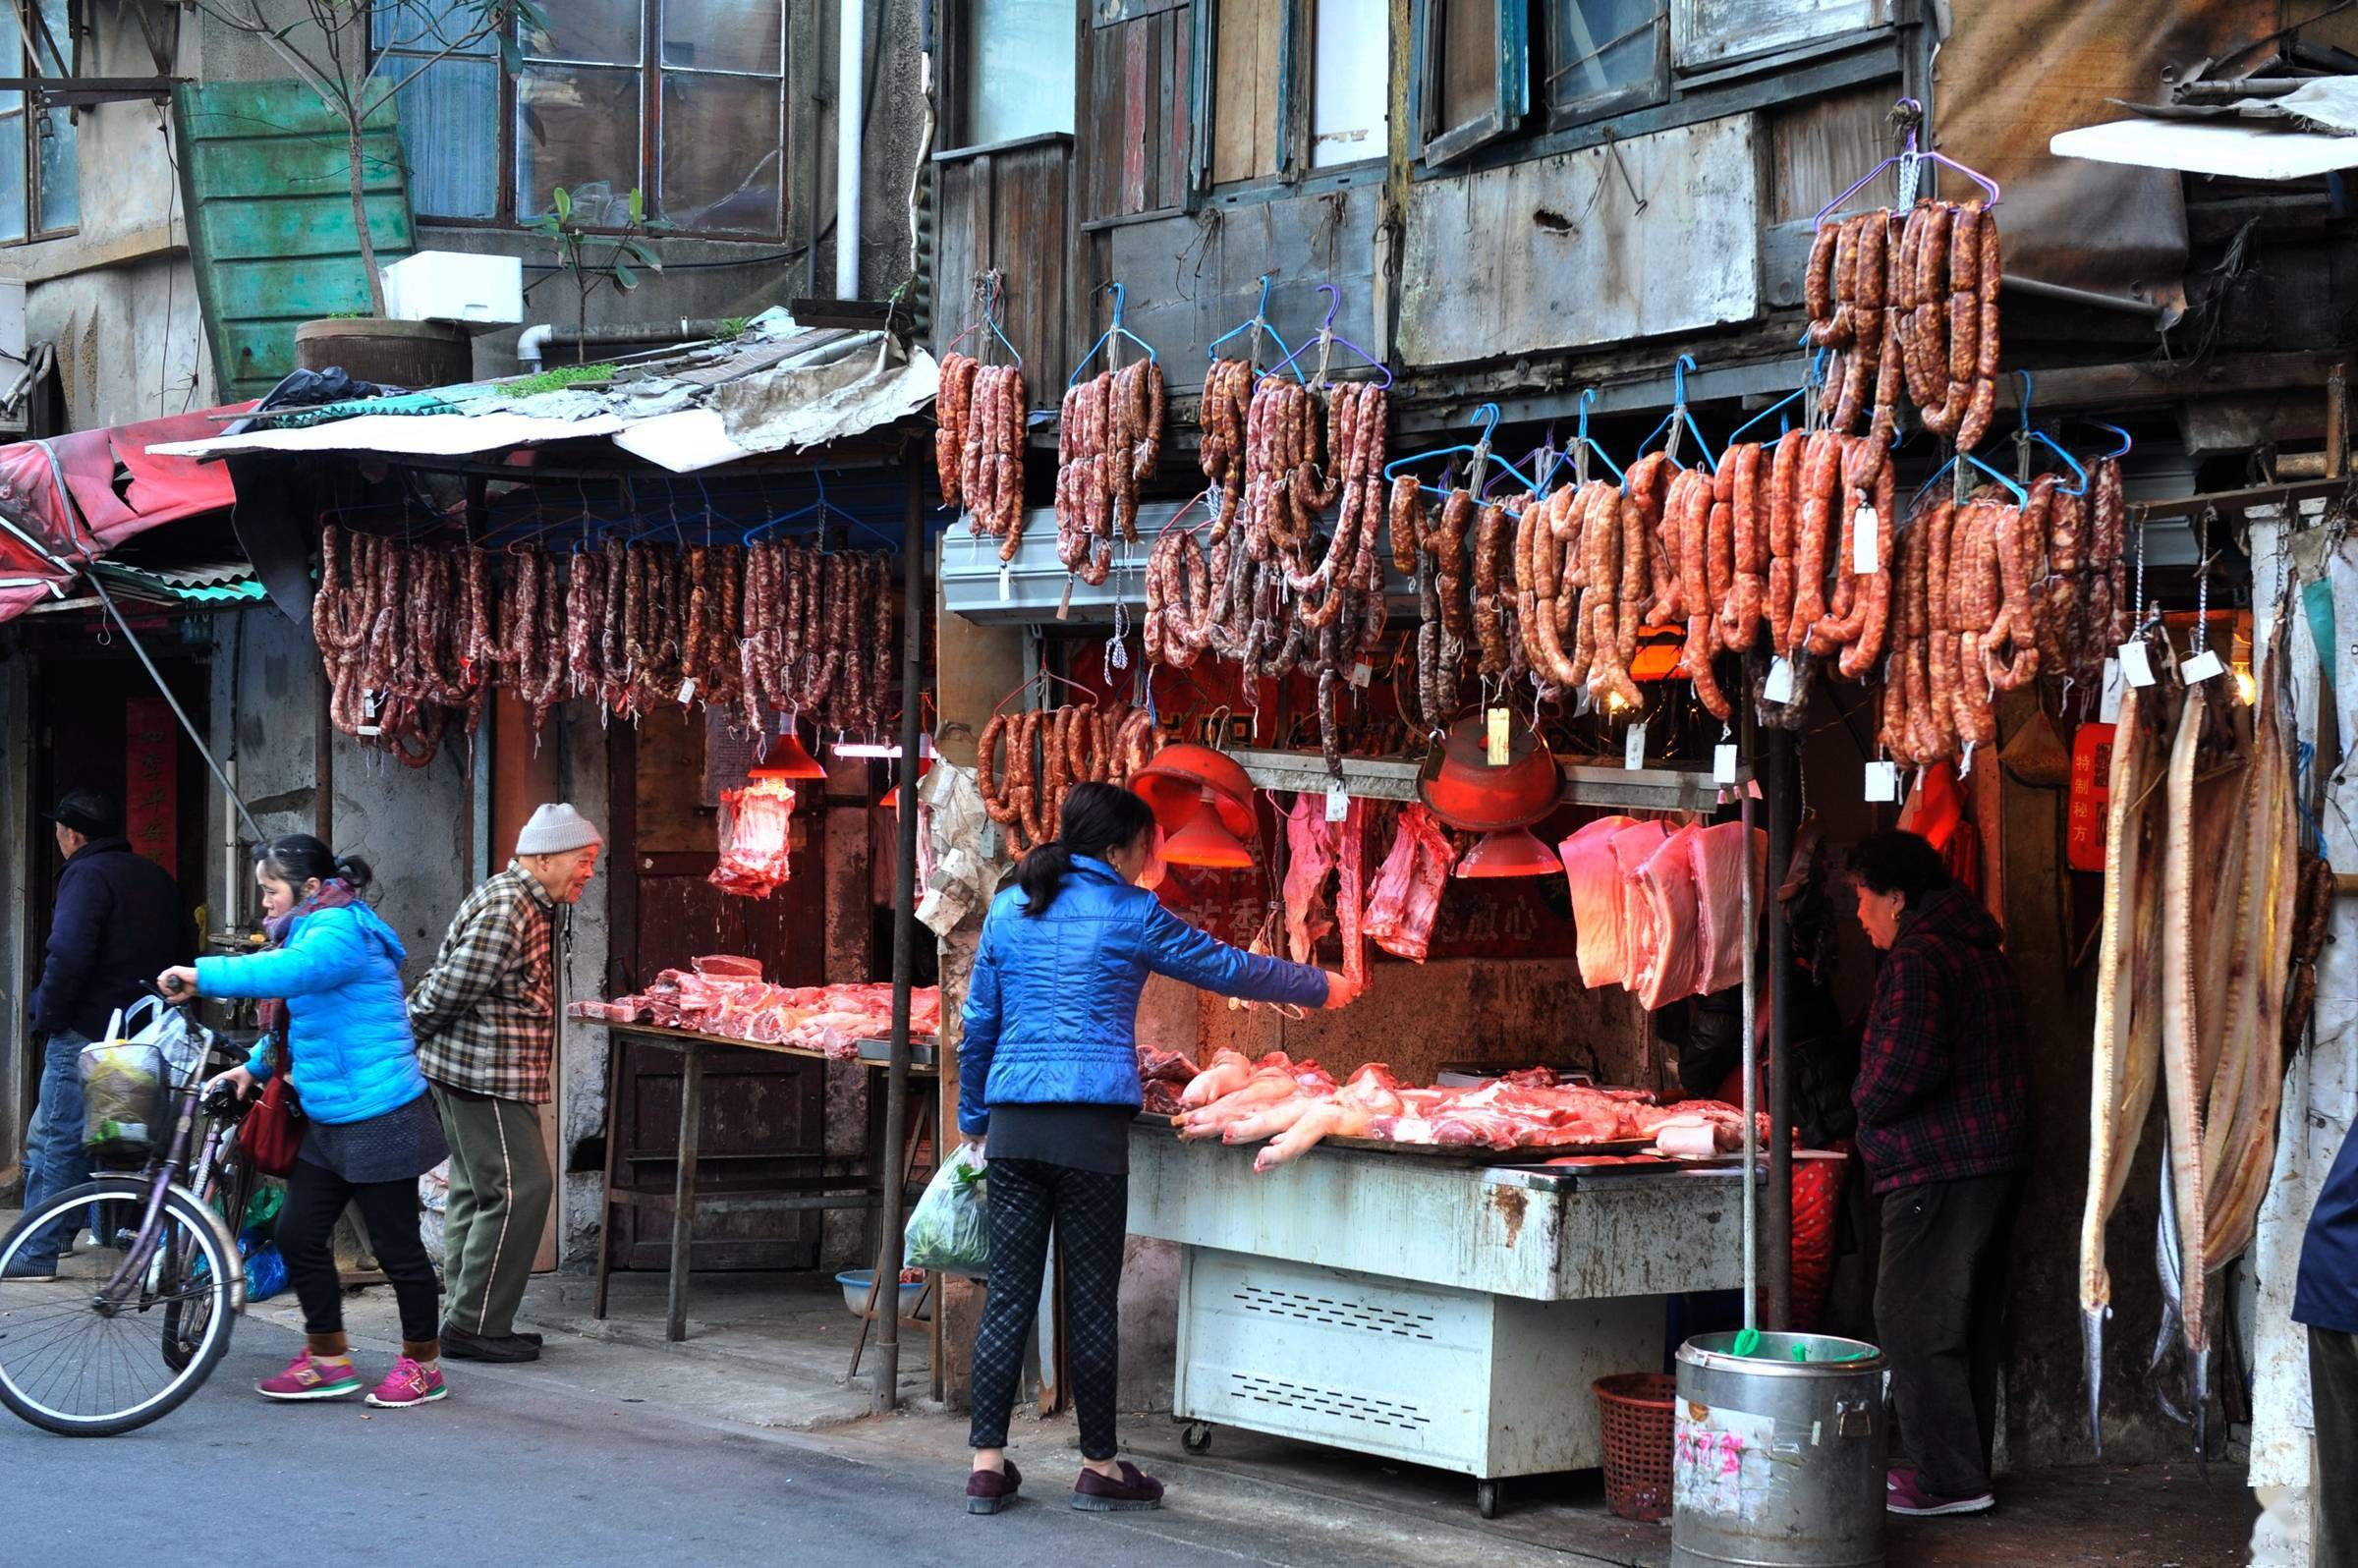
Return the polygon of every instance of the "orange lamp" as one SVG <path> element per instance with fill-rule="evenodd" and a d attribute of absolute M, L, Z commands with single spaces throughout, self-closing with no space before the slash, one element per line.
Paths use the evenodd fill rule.
<path fill-rule="evenodd" d="M 900 786 L 896 783 L 878 803 L 880 809 L 898 809 L 900 797 Z M 922 756 L 918 777 L 921 783 L 930 770 L 931 764 L 931 756 Z"/>
<path fill-rule="evenodd" d="M 1207 792 L 1193 817 L 1175 834 L 1168 836 L 1163 847 L 1163 858 L 1169 864 L 1222 869 L 1249 869 L 1255 863 L 1250 849 L 1222 822 L 1219 808 Z"/>
<path fill-rule="evenodd" d="M 772 742 L 758 765 L 750 770 L 749 777 L 757 779 L 824 780 L 827 776 L 825 767 L 811 755 L 791 730 Z"/>
<path fill-rule="evenodd" d="M 1453 873 L 1459 877 L 1494 878 L 1544 875 L 1562 872 L 1562 863 L 1558 855 L 1524 827 L 1488 832 L 1458 861 Z"/>

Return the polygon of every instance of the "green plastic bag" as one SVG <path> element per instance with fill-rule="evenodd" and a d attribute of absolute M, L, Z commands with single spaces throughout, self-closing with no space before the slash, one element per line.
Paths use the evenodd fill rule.
<path fill-rule="evenodd" d="M 937 1171 L 919 1201 L 905 1230 L 905 1266 L 978 1277 L 988 1275 L 989 1228 L 985 1190 L 986 1162 L 972 1145 L 960 1145 Z"/>

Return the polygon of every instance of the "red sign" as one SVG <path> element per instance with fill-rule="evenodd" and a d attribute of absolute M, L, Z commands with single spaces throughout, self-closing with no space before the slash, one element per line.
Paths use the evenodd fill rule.
<path fill-rule="evenodd" d="M 2091 722 L 2080 725 L 2073 740 L 2067 807 L 2067 864 L 2073 870 L 2104 871 L 2106 866 L 2105 825 L 2114 725 Z"/>
<path fill-rule="evenodd" d="M 171 870 L 177 869 L 177 751 L 179 735 L 168 704 L 159 697 L 126 700 L 126 738 L 125 827 L 132 849 Z"/>

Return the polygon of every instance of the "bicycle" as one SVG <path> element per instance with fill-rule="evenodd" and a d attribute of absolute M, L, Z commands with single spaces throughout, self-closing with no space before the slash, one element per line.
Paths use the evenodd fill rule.
<path fill-rule="evenodd" d="M 204 1096 L 200 1103 L 210 1121 L 210 1130 L 186 1186 L 224 1221 L 233 1238 L 242 1236 L 258 1178 L 238 1138 L 250 1104 L 226 1086 Z M 210 1295 L 167 1301 L 163 1320 L 163 1356 L 175 1372 L 185 1366 L 202 1339 L 204 1324 L 210 1319 Z M 192 1235 L 180 1236 L 181 1269 L 192 1279 L 202 1266 Z"/>
<path fill-rule="evenodd" d="M 234 1140 L 217 1124 L 206 1136 L 194 1186 L 184 1184 L 200 1115 L 233 1121 L 237 1110 L 224 1094 L 204 1095 L 201 1089 L 221 1040 L 185 1003 L 176 1008 L 199 1047 L 169 1085 L 166 1124 L 171 1130 L 140 1173 L 102 1175 L 28 1208 L 0 1243 L 0 1403 L 26 1422 L 63 1436 L 112 1436 L 143 1427 L 179 1407 L 204 1382 L 226 1350 L 236 1316 L 245 1306 L 245 1266 L 231 1226 L 242 1223 L 244 1198 L 230 1219 L 196 1190 L 208 1184 L 225 1200 L 240 1181 Z M 70 1260 L 75 1277 L 39 1282 L 6 1277 L 39 1230 L 95 1206 L 104 1232 Z"/>

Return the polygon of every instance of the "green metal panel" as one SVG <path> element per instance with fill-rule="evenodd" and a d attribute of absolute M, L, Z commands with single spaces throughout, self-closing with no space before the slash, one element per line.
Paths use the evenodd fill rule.
<path fill-rule="evenodd" d="M 175 95 L 192 256 L 223 401 L 260 397 L 295 366 L 294 331 L 303 321 L 367 310 L 371 307 L 349 196 L 347 136 L 341 124 L 302 83 L 285 81 L 182 85 Z M 415 242 L 395 109 L 389 97 L 370 118 L 363 143 L 364 187 L 369 233 L 380 264 L 410 253 Z"/>

